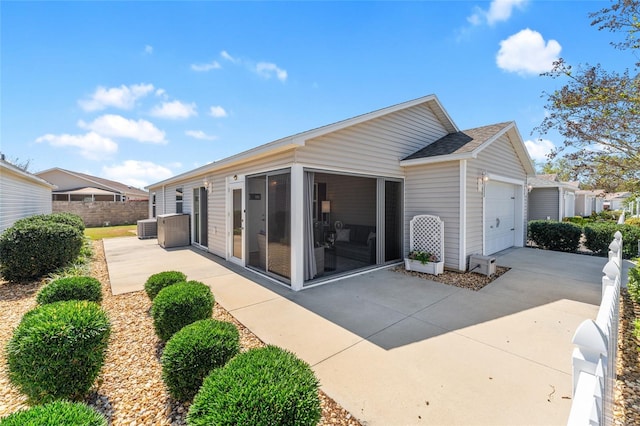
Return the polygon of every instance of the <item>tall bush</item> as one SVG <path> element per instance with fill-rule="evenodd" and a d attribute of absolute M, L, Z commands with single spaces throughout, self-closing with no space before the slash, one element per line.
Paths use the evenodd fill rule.
<path fill-rule="evenodd" d="M 528 236 L 535 244 L 544 249 L 565 252 L 576 252 L 579 247 L 580 240 L 582 233 L 582 228 L 574 223 L 542 220 L 529 221 L 528 228 Z"/>
<path fill-rule="evenodd" d="M 156 333 L 161 340 L 166 341 L 178 331 L 187 325 L 199 320 L 210 318 L 213 312 L 214 298 L 209 287 L 202 283 L 197 281 L 189 281 L 168 286 L 161 290 L 154 299 L 152 304 L 151 313 L 153 320 Z"/>
<path fill-rule="evenodd" d="M 170 338 L 165 347 L 161 358 L 163 379 L 172 397 L 181 401 L 191 401 L 207 375 L 215 368 L 221 367 L 239 351 L 239 334 L 235 325 L 228 322 L 219 321 L 212 319 L 199 320 L 186 326 L 177 332 Z"/>
<path fill-rule="evenodd" d="M 316 425 L 322 416 L 318 392 L 319 383 L 309 365 L 290 352 L 274 346 L 268 346 L 263 348 L 249 350 L 236 356 L 223 367 L 212 371 L 196 395 L 187 415 L 187 424 L 192 426 L 211 425 Z"/>
<path fill-rule="evenodd" d="M 623 237 L 623 258 L 628 259 L 633 258 L 638 256 L 638 242 L 640 239 L 640 227 L 626 224 L 620 225 L 613 223 L 595 223 L 586 225 L 584 229 L 585 241 L 585 246 L 595 254 L 605 257 L 608 253 L 608 248 L 613 239 L 616 231 L 620 231 Z"/>
<path fill-rule="evenodd" d="M 97 376 L 104 362 L 110 331 L 110 324 L 106 313 L 94 302 L 72 300 L 59 302 L 41 306 L 25 314 L 6 347 L 6 354 L 10 381 L 34 403 L 41 403 L 59 399 L 77 399 L 87 394 Z"/>
<path fill-rule="evenodd" d="M 75 227 L 67 224 L 55 222 L 35 220 L 12 226 L 0 235 L 0 273 L 6 280 L 16 282 L 36 279 L 67 265 L 77 258 L 81 251 L 84 240 L 82 232 Z"/>

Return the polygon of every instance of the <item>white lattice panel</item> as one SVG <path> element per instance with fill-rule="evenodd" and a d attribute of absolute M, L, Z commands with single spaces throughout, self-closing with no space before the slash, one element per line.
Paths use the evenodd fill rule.
<path fill-rule="evenodd" d="M 444 259 L 444 222 L 438 216 L 428 215 L 416 215 L 410 222 L 410 251 L 416 250 L 429 252 L 435 255 L 440 262 Z"/>

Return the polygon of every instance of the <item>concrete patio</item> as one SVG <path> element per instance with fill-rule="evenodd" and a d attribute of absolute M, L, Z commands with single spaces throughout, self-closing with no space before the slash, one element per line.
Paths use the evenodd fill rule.
<path fill-rule="evenodd" d="M 478 292 L 446 285 L 387 270 L 372 272 L 296 293 L 217 257 L 190 247 L 164 250 L 152 239 L 118 238 L 103 240 L 114 295 L 141 290 L 146 279 L 153 273 L 174 269 L 210 286 L 218 302 L 262 340 L 291 350 L 311 365 L 327 393 L 367 425 L 538 425 L 566 424 L 571 402 L 571 338 L 576 328 L 584 319 L 595 318 L 600 297 L 600 277 L 606 259 L 526 248 L 512 249 L 499 253 L 497 263 L 512 269 Z"/>

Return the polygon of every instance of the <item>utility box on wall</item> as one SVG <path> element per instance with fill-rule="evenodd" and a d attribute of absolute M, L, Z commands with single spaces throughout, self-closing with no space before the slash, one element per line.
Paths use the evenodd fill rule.
<path fill-rule="evenodd" d="M 479 273 L 488 276 L 495 274 L 496 270 L 496 259 L 495 257 L 476 255 L 471 255 L 469 262 L 469 271 Z"/>
<path fill-rule="evenodd" d="M 159 245 L 164 248 L 186 246 L 190 244 L 190 216 L 187 214 L 166 214 L 157 216 L 157 237 Z"/>

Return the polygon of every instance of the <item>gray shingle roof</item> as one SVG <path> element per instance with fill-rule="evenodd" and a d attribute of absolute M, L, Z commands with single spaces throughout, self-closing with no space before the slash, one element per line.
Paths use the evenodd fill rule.
<path fill-rule="evenodd" d="M 505 122 L 476 128 L 449 134 L 435 141 L 402 160 L 409 160 L 439 156 L 472 152 L 507 126 L 512 122 Z"/>

